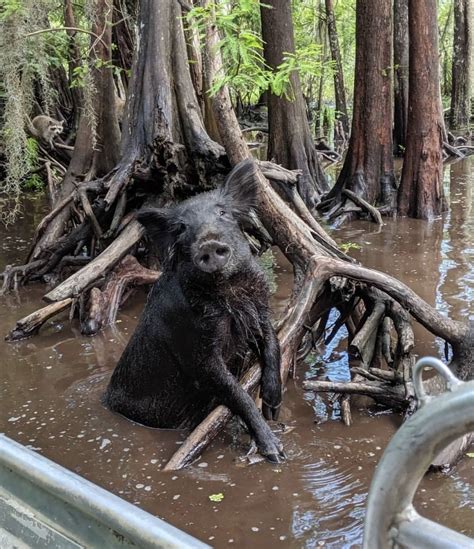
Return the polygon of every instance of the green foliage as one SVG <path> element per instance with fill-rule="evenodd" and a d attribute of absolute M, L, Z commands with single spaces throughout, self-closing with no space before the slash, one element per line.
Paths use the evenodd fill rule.
<path fill-rule="evenodd" d="M 30 170 L 36 168 L 38 163 L 39 148 L 39 144 L 35 138 L 29 137 L 26 142 L 26 150 L 25 148 L 26 162 L 28 163 Z"/>
<path fill-rule="evenodd" d="M 316 78 L 322 75 L 322 71 L 324 62 L 321 59 L 321 46 L 317 44 L 312 43 L 296 50 L 295 53 L 285 53 L 283 62 L 279 66 L 270 83 L 271 90 L 275 95 L 284 96 L 288 99 L 292 99 L 291 79 L 291 75 L 297 72 L 303 84 L 307 79 Z M 326 66 L 332 66 L 332 62 L 328 62 Z"/>
<path fill-rule="evenodd" d="M 36 192 L 40 192 L 44 190 L 45 184 L 45 183 L 41 177 L 37 174 L 33 174 L 29 176 L 28 176 L 23 185 L 23 188 L 28 191 Z"/>
<path fill-rule="evenodd" d="M 188 25 L 197 32 L 202 40 L 207 26 L 212 23 L 216 25 L 221 35 L 219 47 L 223 62 L 223 71 L 212 83 L 208 93 L 214 94 L 224 86 L 228 86 L 232 95 L 239 97 L 242 102 L 248 104 L 255 103 L 264 91 L 271 89 L 274 94 L 292 99 L 291 75 L 297 72 L 304 83 L 309 78 L 316 78 L 321 75 L 324 62 L 321 57 L 321 46 L 310 41 L 296 48 L 295 53 L 285 53 L 283 63 L 273 72 L 265 63 L 263 56 L 263 45 L 260 28 L 260 2 L 256 0 L 242 0 L 236 1 L 224 0 L 220 2 L 209 3 L 206 7 L 194 7 L 188 14 L 186 18 Z"/>
<path fill-rule="evenodd" d="M 0 21 L 4 21 L 15 15 L 21 14 L 23 6 L 21 0 L 3 0 L 0 9 Z"/>
<path fill-rule="evenodd" d="M 215 493 L 217 494 L 212 494 L 208 496 L 210 501 L 215 502 L 221 502 L 224 498 L 224 494 L 222 493 Z"/>
<path fill-rule="evenodd" d="M 245 102 L 251 103 L 257 101 L 263 91 L 269 88 L 271 77 L 271 73 L 265 65 L 263 57 L 263 44 L 260 32 L 259 0 L 242 0 L 235 2 L 225 0 L 221 2 L 211 2 L 205 7 L 194 7 L 187 15 L 186 19 L 188 26 L 197 32 L 202 41 L 208 25 L 214 21 L 222 36 L 219 45 L 223 63 L 223 73 L 212 83 L 209 93 L 214 94 L 225 85 L 229 87 L 231 93 L 238 96 Z"/>
<path fill-rule="evenodd" d="M 345 242 L 347 243 L 343 243 L 339 244 L 339 248 L 345 253 L 347 253 L 352 249 L 358 250 L 362 248 L 361 247 L 359 244 L 351 242 Z"/>

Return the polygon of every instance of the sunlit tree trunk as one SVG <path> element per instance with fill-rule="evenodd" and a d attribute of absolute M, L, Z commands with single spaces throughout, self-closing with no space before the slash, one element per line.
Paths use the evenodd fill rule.
<path fill-rule="evenodd" d="M 350 142 L 345 161 L 337 182 L 328 197 L 339 197 L 344 189 L 352 191 L 371 204 L 381 204 L 390 206 L 394 187 L 392 140 L 392 96 L 391 73 L 392 43 L 392 9 L 390 0 L 358 0 L 356 6 L 356 59 L 353 116 Z"/>
<path fill-rule="evenodd" d="M 443 205 L 442 177 L 443 173 L 442 150 L 444 127 L 439 85 L 438 34 L 436 0 L 409 0 L 409 39 L 410 43 L 409 62 L 409 96 L 408 127 L 406 141 L 406 148 L 398 200 L 399 214 L 424 219 L 432 219 L 441 213 Z"/>
<path fill-rule="evenodd" d="M 289 169 L 299 169 L 303 172 L 298 184 L 298 189 L 303 199 L 309 207 L 314 206 L 319 200 L 321 193 L 327 189 L 327 183 L 319 162 L 311 134 L 306 112 L 299 76 L 295 71 L 290 77 L 291 89 L 287 91 L 293 98 L 281 97 L 269 92 L 268 99 L 269 134 L 268 153 L 268 159 L 274 159 L 278 163 Z M 274 70 L 282 63 L 285 53 L 291 53 L 295 51 L 293 28 L 291 9 L 291 3 L 286 0 L 270 0 L 261 4 L 262 33 L 264 43 L 264 54 L 267 64 Z"/>
<path fill-rule="evenodd" d="M 347 106 L 343 72 L 339 43 L 334 12 L 333 0 L 325 0 L 328 33 L 332 59 L 335 64 L 334 75 L 335 100 L 336 104 L 336 121 L 339 121 L 346 136 L 349 131 L 349 124 L 347 112 Z"/>
<path fill-rule="evenodd" d="M 453 43 L 451 99 L 450 122 L 451 128 L 466 128 L 469 124 L 471 109 L 471 91 L 473 64 L 472 58 L 474 45 L 473 41 L 474 11 L 474 3 L 470 0 L 454 0 L 454 20 Z"/>

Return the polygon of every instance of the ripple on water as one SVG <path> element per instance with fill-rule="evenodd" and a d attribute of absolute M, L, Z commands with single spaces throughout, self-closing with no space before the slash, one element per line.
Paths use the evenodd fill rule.
<path fill-rule="evenodd" d="M 353 473 L 349 468 L 335 467 L 321 459 L 313 463 L 305 465 L 302 469 L 300 478 L 308 493 L 312 495 L 313 501 L 308 504 L 298 506 L 293 510 L 292 519 L 292 533 L 296 539 L 304 537 L 304 547 L 315 547 L 318 542 L 324 542 L 325 547 L 341 548 L 341 546 L 348 547 L 359 545 L 363 529 L 364 505 L 367 494 L 366 487 Z M 319 512 L 324 508 L 324 513 Z"/>

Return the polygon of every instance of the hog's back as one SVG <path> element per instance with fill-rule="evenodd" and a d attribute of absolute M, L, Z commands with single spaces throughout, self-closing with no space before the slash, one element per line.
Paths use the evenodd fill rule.
<path fill-rule="evenodd" d="M 205 354 L 205 342 L 199 319 L 191 309 L 175 276 L 165 273 L 155 284 L 151 291 L 141 318 L 113 373 L 111 380 L 104 396 L 104 402 L 110 409 L 147 426 L 166 428 L 178 428 L 194 426 L 208 414 L 212 407 L 212 401 L 198 386 L 187 373 Z"/>

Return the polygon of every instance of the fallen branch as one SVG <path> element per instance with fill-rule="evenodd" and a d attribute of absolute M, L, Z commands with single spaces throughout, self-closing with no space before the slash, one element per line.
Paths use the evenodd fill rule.
<path fill-rule="evenodd" d="M 132 221 L 113 242 L 113 243 L 87 265 L 48 293 L 44 296 L 44 300 L 48 302 L 60 301 L 67 298 L 76 296 L 113 268 L 134 245 L 137 244 L 144 234 L 144 228 L 136 221 Z"/>
<path fill-rule="evenodd" d="M 381 382 L 370 381 L 362 382 L 340 382 L 318 381 L 303 381 L 303 388 L 307 390 L 312 390 L 316 392 L 324 392 L 339 393 L 347 395 L 354 394 L 359 395 L 363 395 L 371 397 L 375 400 L 389 406 L 405 409 L 407 405 L 403 386 L 399 385 L 394 386 Z"/>
<path fill-rule="evenodd" d="M 5 338 L 8 341 L 15 341 L 33 336 L 38 332 L 41 327 L 47 320 L 66 309 L 70 306 L 73 301 L 72 297 L 46 306 L 17 321 L 15 328 L 13 328 Z"/>
<path fill-rule="evenodd" d="M 189 465 L 196 459 L 197 459 L 233 416 L 232 412 L 225 406 L 221 405 L 216 408 L 196 427 L 170 459 L 163 468 L 163 471 L 179 470 Z M 242 387 L 251 394 L 256 389 L 260 381 L 261 375 L 261 370 L 259 365 L 255 363 L 244 376 L 241 382 Z"/>
<path fill-rule="evenodd" d="M 380 213 L 377 208 L 376 208 L 360 197 L 355 193 L 347 189 L 343 189 L 342 193 L 358 206 L 369 213 L 376 223 L 380 225 L 383 225 L 382 217 Z"/>

